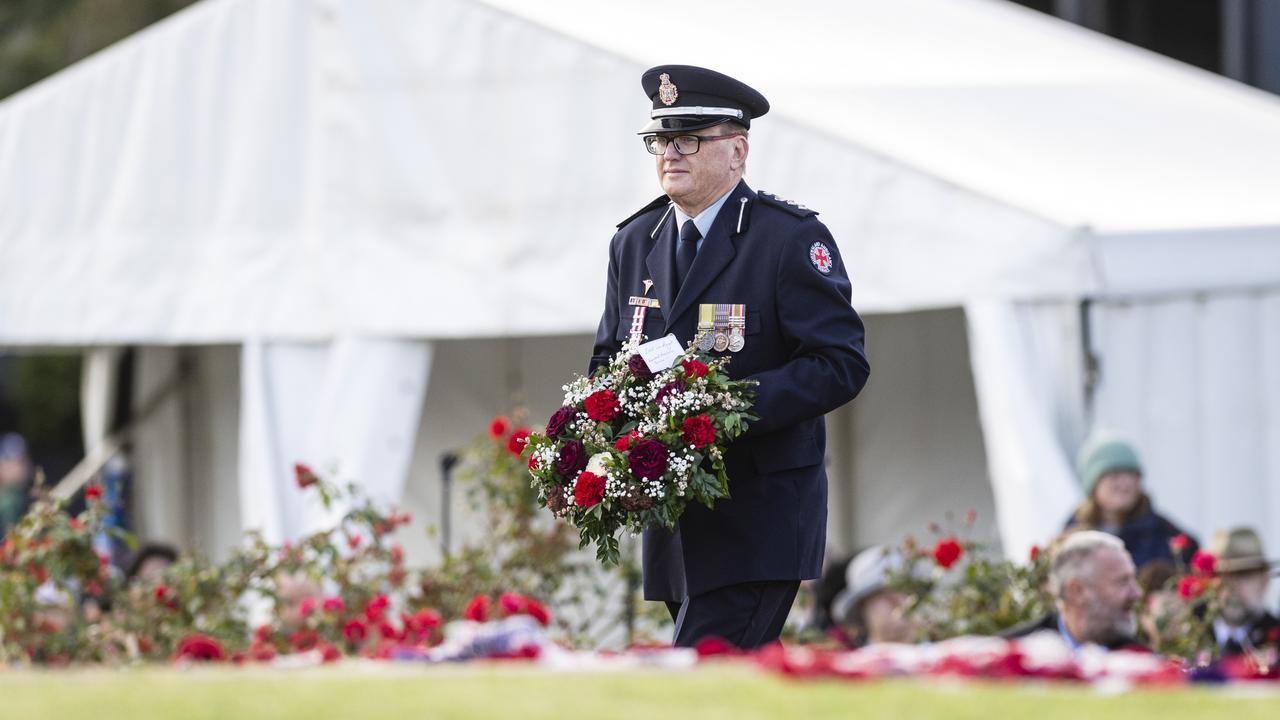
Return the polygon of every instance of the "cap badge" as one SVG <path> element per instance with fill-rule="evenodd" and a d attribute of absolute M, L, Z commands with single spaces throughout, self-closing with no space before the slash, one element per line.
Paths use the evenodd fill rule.
<path fill-rule="evenodd" d="M 676 102 L 678 95 L 678 88 L 670 81 L 670 77 L 668 73 L 663 73 L 659 76 L 661 81 L 658 91 L 658 95 L 659 99 L 664 105 L 669 106 Z"/>
<path fill-rule="evenodd" d="M 826 275 L 832 271 L 833 261 L 830 251 L 824 243 L 820 242 L 814 242 L 811 246 L 809 252 L 810 261 L 819 272 Z"/>

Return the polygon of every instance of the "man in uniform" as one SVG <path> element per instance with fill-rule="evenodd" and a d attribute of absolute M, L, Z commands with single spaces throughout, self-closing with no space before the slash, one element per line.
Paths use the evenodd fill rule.
<path fill-rule="evenodd" d="M 713 352 L 730 354 L 729 375 L 759 381 L 754 411 L 760 418 L 725 453 L 731 497 L 710 508 L 690 504 L 673 532 L 651 527 L 643 536 L 645 599 L 665 601 L 676 625 L 675 645 L 688 647 L 705 637 L 717 636 L 742 648 L 754 648 L 777 639 L 801 581 L 820 576 L 826 524 L 825 415 L 858 395 L 870 372 L 863 348 L 863 324 L 851 305 L 850 282 L 831 234 L 810 209 L 750 188 L 742 179 L 748 156 L 750 122 L 768 112 L 768 102 L 757 90 L 720 73 L 695 66 L 658 66 L 642 74 L 642 87 L 653 103 L 649 124 L 640 131 L 645 147 L 654 157 L 663 195 L 619 224 L 611 243 L 607 295 L 589 369 L 605 365 L 633 333 L 651 340 L 672 333 L 685 347 L 701 333 Z"/>

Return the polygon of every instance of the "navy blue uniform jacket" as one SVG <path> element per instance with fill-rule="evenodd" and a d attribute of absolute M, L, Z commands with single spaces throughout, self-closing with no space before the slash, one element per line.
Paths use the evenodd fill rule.
<path fill-rule="evenodd" d="M 824 458 L 826 437 L 823 415 L 853 399 L 867 381 L 869 366 L 863 350 L 864 325 L 851 305 L 849 278 L 830 233 L 813 212 L 749 188 L 741 181 L 717 214 L 678 296 L 674 289 L 676 225 L 668 198 L 660 198 L 621 224 L 611 243 L 606 299 L 590 365 L 592 371 L 612 358 L 629 335 L 633 310 L 627 298 L 645 295 L 645 279 L 654 282 L 648 296 L 658 298 L 662 307 L 648 310 L 644 328 L 648 340 L 673 333 L 685 347 L 695 335 L 699 303 L 740 303 L 746 305 L 745 347 L 727 365 L 731 377 L 759 380 L 754 411 L 760 418 L 726 452 L 731 497 L 711 509 L 691 503 L 679 521 L 677 533 L 651 527 L 643 537 L 645 599 L 677 601 L 727 585 L 755 581 L 801 580 L 820 576 L 825 544 L 827 490 Z M 810 259 L 815 243 L 822 243 L 833 258 L 827 274 Z"/>

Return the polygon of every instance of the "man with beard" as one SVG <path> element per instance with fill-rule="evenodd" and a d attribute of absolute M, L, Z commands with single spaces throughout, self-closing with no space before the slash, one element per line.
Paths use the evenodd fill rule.
<path fill-rule="evenodd" d="M 1122 541 L 1112 535 L 1099 531 L 1080 531 L 1070 535 L 1056 548 L 1050 562 L 1048 583 L 1057 611 L 1036 622 L 1025 625 L 1006 633 L 1006 637 L 1020 637 L 1043 631 L 1057 632 L 1073 651 L 1089 643 L 1111 649 L 1135 649 L 1141 647 L 1134 638 L 1137 628 L 1135 605 L 1142 598 L 1133 562 Z"/>
<path fill-rule="evenodd" d="M 801 582 L 820 575 L 826 538 L 825 414 L 850 401 L 862 388 L 870 372 L 863 346 L 864 327 L 851 304 L 851 284 L 835 241 L 815 211 L 749 187 L 743 179 L 750 147 L 749 124 L 770 110 L 765 96 L 737 79 L 704 68 L 666 64 L 644 72 L 640 83 L 652 105 L 648 122 L 639 132 L 664 194 L 619 224 L 611 244 L 606 298 L 589 369 L 595 370 L 619 352 L 624 343 L 673 335 L 683 348 L 698 339 L 702 351 L 733 359 L 726 368 L 731 377 L 758 381 L 753 411 L 759 418 L 724 454 L 731 495 L 711 508 L 689 504 L 673 533 L 657 527 L 646 529 L 643 546 L 645 599 L 664 601 L 676 624 L 675 645 L 688 646 L 713 635 L 744 649 L 776 641 Z"/>
<path fill-rule="evenodd" d="M 1234 657 L 1268 647 L 1273 648 L 1280 647 L 1280 620 L 1266 611 L 1265 600 L 1270 579 L 1271 565 L 1265 557 L 1261 538 L 1253 528 L 1242 527 L 1216 532 L 1208 549 L 1216 559 L 1216 572 L 1223 582 L 1224 598 L 1220 616 L 1214 620 L 1213 629 L 1216 643 L 1223 657 Z"/>

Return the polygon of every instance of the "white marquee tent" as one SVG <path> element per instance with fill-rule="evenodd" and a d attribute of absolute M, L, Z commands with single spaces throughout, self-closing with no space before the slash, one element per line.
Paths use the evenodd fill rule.
<path fill-rule="evenodd" d="M 555 406 L 560 382 L 584 366 L 599 308 L 611 225 L 656 194 L 648 159 L 632 133 L 646 116 L 639 71 L 663 61 L 710 65 L 748 81 L 769 96 L 775 111 L 755 125 L 748 181 L 821 210 L 853 272 L 855 304 L 868 318 L 873 377 L 863 397 L 831 417 L 832 546 L 888 541 L 946 510 L 978 509 L 1014 556 L 1052 535 L 1078 497 L 1070 459 L 1090 426 L 1109 427 L 1139 442 L 1157 505 L 1202 536 L 1225 524 L 1252 523 L 1280 547 L 1280 99 L 998 0 L 818 0 L 789 3 L 707 0 L 672 13 L 599 0 L 206 0 L 0 104 L 0 347 L 86 349 L 85 430 L 91 445 L 104 437 L 113 363 L 123 346 L 138 346 L 136 403 L 176 374 L 182 388 L 137 432 L 134 457 L 145 517 L 143 532 L 218 552 L 250 525 L 281 539 L 320 521 L 291 489 L 289 467 L 298 458 L 362 481 L 378 497 L 405 503 L 431 519 L 440 513 L 438 459 L 516 397 L 539 418 Z M 1087 395 L 1086 347 L 1099 362 L 1097 381 Z"/>

